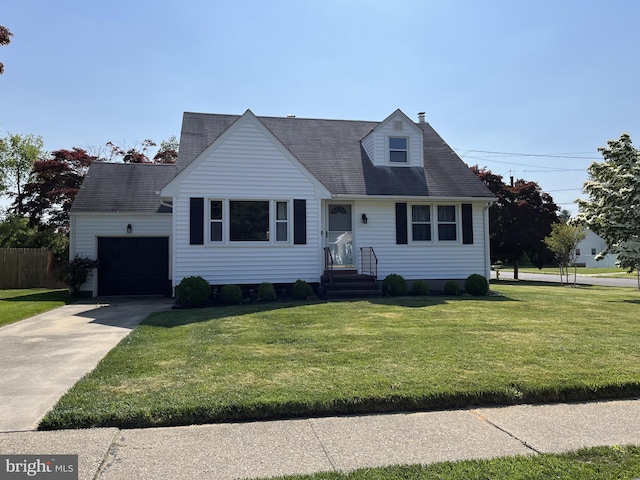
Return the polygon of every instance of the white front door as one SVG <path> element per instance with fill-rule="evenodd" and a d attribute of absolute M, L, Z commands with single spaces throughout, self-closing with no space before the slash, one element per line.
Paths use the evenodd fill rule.
<path fill-rule="evenodd" d="M 330 250 L 333 260 L 334 266 L 343 267 L 354 267 L 354 261 L 353 242 L 352 219 L 352 206 L 348 204 L 328 204 L 328 224 L 326 240 L 326 245 Z"/>

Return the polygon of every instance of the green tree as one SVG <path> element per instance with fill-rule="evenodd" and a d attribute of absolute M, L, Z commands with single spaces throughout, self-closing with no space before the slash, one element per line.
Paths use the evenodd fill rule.
<path fill-rule="evenodd" d="M 42 137 L 30 134 L 26 135 L 14 134 L 9 133 L 5 137 L 0 139 L 0 195 L 20 196 L 24 186 L 27 182 L 35 161 L 39 158 L 44 155 L 44 143 Z"/>
<path fill-rule="evenodd" d="M 0 46 L 8 45 L 11 41 L 11 36 L 13 36 L 13 33 L 9 31 L 9 29 L 1 25 L 0 26 Z M 0 74 L 4 74 L 4 67 L 3 63 L 0 62 Z"/>
<path fill-rule="evenodd" d="M 618 255 L 617 265 L 630 271 L 638 270 L 638 286 L 640 290 L 640 151 L 633 145 L 629 134 L 623 133 L 618 140 L 609 140 L 606 146 L 598 149 L 605 159 L 600 162 L 593 162 L 587 169 L 589 177 L 582 190 L 589 196 L 588 200 L 576 200 L 580 210 L 576 220 L 603 238 L 608 247 L 595 258 L 602 257 L 608 253 L 614 253 Z"/>
<path fill-rule="evenodd" d="M 569 267 L 571 263 L 575 262 L 575 257 L 577 246 L 581 240 L 585 239 L 585 233 L 583 227 L 571 225 L 566 223 L 557 223 L 552 226 L 552 231 L 550 235 L 544 238 L 544 242 L 554 254 L 560 268 L 561 283 L 563 280 L 563 274 L 566 274 L 567 284 L 569 283 Z M 574 277 L 574 285 L 575 283 L 575 275 Z"/>
<path fill-rule="evenodd" d="M 472 170 L 496 196 L 498 200 L 489 208 L 489 223 L 491 258 L 492 263 L 500 261 L 514 264 L 514 278 L 518 279 L 518 262 L 526 254 L 536 266 L 541 267 L 551 259 L 551 255 L 543 240 L 551 231 L 553 224 L 559 221 L 557 213 L 559 209 L 549 194 L 543 192 L 537 183 L 519 179 L 508 185 L 503 182 L 502 176 L 494 174 L 486 168 L 481 169 L 474 165 Z"/>
<path fill-rule="evenodd" d="M 168 139 L 161 142 L 159 150 L 153 158 L 154 163 L 176 163 L 178 155 L 179 142 L 175 135 L 173 135 Z"/>

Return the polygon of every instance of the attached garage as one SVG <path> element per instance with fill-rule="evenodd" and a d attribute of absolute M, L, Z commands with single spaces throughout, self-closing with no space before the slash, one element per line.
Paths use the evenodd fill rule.
<path fill-rule="evenodd" d="M 170 289 L 169 272 L 169 237 L 98 237 L 98 258 L 100 265 L 98 272 L 98 295 L 148 295 L 169 294 Z"/>

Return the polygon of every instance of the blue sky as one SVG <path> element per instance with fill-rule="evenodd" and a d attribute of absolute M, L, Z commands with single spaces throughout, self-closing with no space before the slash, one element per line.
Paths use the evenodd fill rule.
<path fill-rule="evenodd" d="M 488 166 L 494 173 L 537 181 L 564 208 L 577 211 L 571 201 L 580 196 L 588 164 L 601 158 L 596 149 L 626 131 L 640 143 L 640 64 L 638 60 L 640 3 L 633 0 L 440 1 L 414 0 L 375 1 L 345 0 L 142 1 L 2 0 L 0 22 L 14 33 L 11 44 L 0 48 L 0 59 L 7 70 L 0 78 L 0 133 L 41 134 L 48 151 L 76 146 L 93 149 L 110 141 L 130 148 L 148 137 L 159 142 L 179 133 L 183 111 L 242 114 L 248 108 L 258 115 L 369 120 L 382 120 L 399 107 L 412 119 L 425 110 L 427 120 L 469 165 Z M 520 153 L 529 156 L 482 152 Z"/>

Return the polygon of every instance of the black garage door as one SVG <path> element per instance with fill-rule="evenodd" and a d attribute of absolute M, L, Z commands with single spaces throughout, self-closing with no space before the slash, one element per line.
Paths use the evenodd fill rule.
<path fill-rule="evenodd" d="M 124 238 L 98 237 L 98 258 L 100 266 L 98 270 L 98 295 L 130 295 L 167 294 L 170 283 L 168 278 L 169 246 L 168 237 L 128 237 Z"/>

